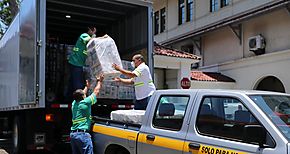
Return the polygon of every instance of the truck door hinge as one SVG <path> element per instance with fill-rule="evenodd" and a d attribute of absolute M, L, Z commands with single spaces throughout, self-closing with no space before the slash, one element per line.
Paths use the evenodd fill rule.
<path fill-rule="evenodd" d="M 42 95 L 42 91 L 39 90 L 37 93 L 37 97 L 41 97 Z"/>
<path fill-rule="evenodd" d="M 38 40 L 37 42 L 37 46 L 40 47 L 42 46 L 42 40 Z"/>

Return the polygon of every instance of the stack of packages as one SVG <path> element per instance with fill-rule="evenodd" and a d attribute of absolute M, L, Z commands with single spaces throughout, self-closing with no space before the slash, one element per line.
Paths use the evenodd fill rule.
<path fill-rule="evenodd" d="M 98 97 L 99 98 L 104 98 L 117 99 L 118 93 L 117 89 L 118 89 L 117 85 L 116 84 L 112 79 L 120 75 L 120 73 L 113 68 L 112 65 L 114 63 L 122 67 L 122 65 L 120 57 L 115 43 L 113 39 L 107 35 L 103 37 L 94 38 L 88 42 L 87 46 L 88 52 L 88 56 L 86 61 L 86 65 L 88 66 L 87 74 L 92 84 L 90 90 L 95 87 L 96 81 L 95 83 L 96 77 L 97 76 L 98 76 L 102 73 L 105 77 L 102 88 Z"/>
<path fill-rule="evenodd" d="M 134 89 L 133 85 L 131 85 L 119 83 L 118 88 L 118 99 L 134 99 L 135 95 Z M 124 69 L 127 70 L 132 71 L 135 69 L 131 66 L 131 62 L 129 61 L 122 60 L 122 64 Z M 119 76 L 122 78 L 129 78 L 124 75 Z"/>
<path fill-rule="evenodd" d="M 121 83 L 117 83 L 111 80 L 115 77 L 119 77 L 121 74 L 112 67 L 113 62 L 121 67 L 126 66 L 123 68 L 129 70 L 129 62 L 121 61 L 117 47 L 113 39 L 107 35 L 103 36 L 105 37 L 100 37 L 90 40 L 87 45 L 88 52 L 88 56 L 86 62 L 87 67 L 88 65 L 88 70 L 87 70 L 89 78 L 92 84 L 90 90 L 95 87 L 96 81 L 95 83 L 96 77 L 103 73 L 105 77 L 102 88 L 100 91 L 98 98 L 115 99 L 131 99 L 135 98 L 133 86 L 127 85 Z"/>
<path fill-rule="evenodd" d="M 134 87 L 131 85 L 127 85 L 120 83 L 116 83 L 111 79 L 115 77 L 127 78 L 122 75 L 112 67 L 113 62 L 114 63 L 122 67 L 127 70 L 133 70 L 132 66 L 131 66 L 129 61 L 121 61 L 116 45 L 113 39 L 106 35 L 105 37 L 95 38 L 89 41 L 87 46 L 88 52 L 88 56 L 86 61 L 86 65 L 88 66 L 87 72 L 92 84 L 90 90 L 95 87 L 96 81 L 95 77 L 103 73 L 105 77 L 102 88 L 101 89 L 98 98 L 113 99 L 113 100 L 120 99 L 134 99 L 135 95 L 134 91 Z M 133 110 L 118 110 L 111 113 L 111 119 L 124 122 L 135 123 L 141 124 L 145 111 Z"/>

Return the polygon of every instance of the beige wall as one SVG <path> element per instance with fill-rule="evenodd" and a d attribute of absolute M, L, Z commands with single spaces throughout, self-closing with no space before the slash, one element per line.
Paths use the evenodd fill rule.
<path fill-rule="evenodd" d="M 260 17 L 249 20 L 243 24 L 244 30 L 244 47 L 245 55 L 246 57 L 253 56 L 253 52 L 250 52 L 248 46 L 248 38 L 256 35 L 261 34 L 265 37 L 266 41 L 266 53 L 269 53 L 277 51 L 285 50 L 290 48 L 290 42 L 289 44 L 290 36 L 290 18 L 289 13 L 285 10 L 287 9 L 280 9 L 280 10 L 266 14 Z"/>
<path fill-rule="evenodd" d="M 154 72 L 154 83 L 156 87 L 156 89 L 162 89 L 166 88 L 164 86 L 164 71 L 166 70 L 162 69 L 156 69 L 155 67 Z"/>
<path fill-rule="evenodd" d="M 203 58 L 204 66 L 209 65 L 225 62 L 227 61 L 239 59 L 243 57 L 243 50 L 239 40 L 231 30 L 228 26 L 224 28 L 220 29 L 211 33 L 209 33 L 203 37 L 202 43 L 203 49 Z"/>
<path fill-rule="evenodd" d="M 254 89 L 261 80 L 262 79 L 269 76 L 273 76 L 277 78 L 281 81 L 285 88 L 286 93 L 290 93 L 290 84 L 289 79 L 290 73 L 288 70 L 288 66 L 290 66 L 290 59 L 289 61 L 290 53 L 289 48 L 288 50 L 267 54 L 259 56 L 250 57 L 242 59 L 235 61 L 224 63 L 216 65 L 206 66 L 202 67 L 201 71 L 214 71 L 219 72 L 232 78 L 236 81 L 233 87 L 235 89 Z"/>
<path fill-rule="evenodd" d="M 221 64 L 218 66 L 220 72 L 231 77 L 236 80 L 236 87 L 234 88 L 241 89 L 254 89 L 260 81 L 262 79 L 268 76 L 274 76 L 280 80 L 284 86 L 286 91 L 286 93 L 290 93 L 290 84 L 289 80 L 290 72 L 289 73 L 288 68 L 290 65 L 289 56 L 290 58 L 290 50 L 286 50 L 286 51 L 277 52 L 275 53 L 267 54 L 260 56 L 246 58 L 235 62 Z"/>
<path fill-rule="evenodd" d="M 188 59 L 184 58 L 180 58 L 172 57 L 168 56 L 154 55 L 154 59 L 155 77 L 154 76 L 155 81 L 159 82 L 163 82 L 163 83 L 155 83 L 158 84 L 157 87 L 161 86 L 164 83 L 164 75 L 160 72 L 163 72 L 159 69 L 163 69 L 167 71 L 165 73 L 166 75 L 166 85 L 167 83 L 169 89 L 176 88 L 181 88 L 180 83 L 181 79 L 184 77 L 190 78 L 190 67 L 192 63 L 197 63 L 199 60 Z"/>
<path fill-rule="evenodd" d="M 175 89 L 179 88 L 177 87 L 178 83 L 177 84 L 178 80 L 177 82 L 178 76 L 178 70 L 174 69 L 167 69 L 166 72 L 166 84 L 168 85 L 168 89 Z"/>
<path fill-rule="evenodd" d="M 242 23 L 243 35 L 243 45 L 239 45 L 239 40 L 231 30 L 229 27 L 222 28 L 217 30 L 213 32 L 208 33 L 203 36 L 203 66 L 217 64 L 235 60 L 247 57 L 251 57 L 256 55 L 251 51 L 249 51 L 248 44 L 248 38 L 254 36 L 261 34 L 265 37 L 266 41 L 266 53 L 270 53 L 288 49 L 290 48 L 290 42 L 289 44 L 290 37 L 290 33 L 289 29 L 290 25 L 290 17 L 285 8 L 277 11 L 257 17 Z"/>
<path fill-rule="evenodd" d="M 217 82 L 201 81 L 191 81 L 191 85 L 190 89 L 234 89 L 235 87 L 235 83 L 233 82 Z"/>
<path fill-rule="evenodd" d="M 220 8 L 217 12 L 211 13 L 210 10 L 209 0 L 195 0 L 194 7 L 194 21 L 188 22 L 178 26 L 178 0 L 154 0 L 153 7 L 155 11 L 159 10 L 164 7 L 166 7 L 167 18 L 166 23 L 166 31 L 160 34 L 154 36 L 154 40 L 160 43 L 178 36 L 183 34 L 205 26 L 212 23 L 216 22 L 220 20 L 240 13 L 254 8 L 265 4 L 274 0 L 234 0 L 230 1 L 230 5 L 223 8 Z"/>

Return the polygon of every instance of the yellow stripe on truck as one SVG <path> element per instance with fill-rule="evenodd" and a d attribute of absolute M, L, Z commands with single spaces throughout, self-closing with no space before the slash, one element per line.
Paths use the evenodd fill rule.
<path fill-rule="evenodd" d="M 211 146 L 201 144 L 199 150 L 194 150 L 189 148 L 188 146 L 190 142 L 183 142 L 183 140 L 173 139 L 168 138 L 164 137 L 156 136 L 155 137 L 154 141 L 148 140 L 146 139 L 147 134 L 140 133 L 138 138 L 138 142 L 160 147 L 186 152 L 190 152 L 193 154 L 247 154 L 247 153 L 228 149 Z M 136 131 L 132 131 L 119 128 L 115 128 L 107 126 L 94 125 L 93 128 L 93 132 L 102 134 L 119 138 L 127 139 L 132 140 L 136 140 L 137 138 L 138 133 Z"/>
<path fill-rule="evenodd" d="M 147 140 L 146 136 L 148 135 L 146 134 L 139 134 L 138 141 L 139 142 L 140 142 L 156 146 L 167 148 L 180 151 L 183 151 L 183 146 L 184 142 L 181 140 L 173 139 L 157 136 L 155 136 L 155 140 L 154 141 L 148 140 Z"/>
<path fill-rule="evenodd" d="M 118 128 L 120 129 L 111 127 L 105 126 L 107 127 L 103 126 L 95 125 L 93 127 L 93 132 L 102 134 L 115 137 L 126 139 L 135 140 L 137 139 L 137 135 L 138 133 L 134 131 L 125 130 L 120 128 Z"/>

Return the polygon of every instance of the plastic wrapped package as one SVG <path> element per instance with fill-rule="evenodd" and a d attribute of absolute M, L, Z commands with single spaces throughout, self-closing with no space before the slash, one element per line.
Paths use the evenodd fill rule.
<path fill-rule="evenodd" d="M 123 60 L 121 61 L 123 66 L 123 67 L 125 70 L 134 71 L 134 69 L 131 65 L 131 61 L 127 61 Z M 123 78 L 128 79 L 128 77 L 122 74 L 120 77 Z"/>
<path fill-rule="evenodd" d="M 118 86 L 116 82 L 112 81 L 110 81 L 104 80 L 98 96 L 96 97 L 101 98 L 116 99 L 118 98 Z M 95 87 L 96 86 L 96 82 L 92 82 L 91 87 Z"/>
<path fill-rule="evenodd" d="M 120 85 L 118 88 L 118 99 L 126 99 L 131 100 L 129 99 L 134 99 L 135 95 L 134 91 L 134 87 L 129 85 L 125 86 L 127 85 Z"/>
<path fill-rule="evenodd" d="M 111 120 L 112 120 L 128 123 L 141 124 L 142 122 L 142 120 L 145 114 L 145 110 L 115 110 L 117 111 L 112 111 L 110 117 L 111 115 Z"/>
<path fill-rule="evenodd" d="M 101 73 L 103 73 L 105 77 L 106 80 L 109 80 L 115 77 L 120 75 L 120 73 L 113 68 L 112 65 L 114 63 L 122 67 L 122 64 L 117 47 L 113 39 L 107 35 L 105 36 L 107 37 L 102 37 L 94 38 L 89 41 L 87 45 L 87 48 L 88 56 L 86 60 L 86 64 L 88 67 L 89 74 L 91 79 L 95 78 L 95 76 L 97 76 Z"/>

